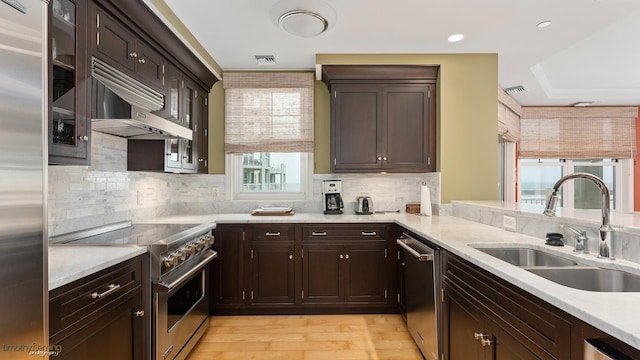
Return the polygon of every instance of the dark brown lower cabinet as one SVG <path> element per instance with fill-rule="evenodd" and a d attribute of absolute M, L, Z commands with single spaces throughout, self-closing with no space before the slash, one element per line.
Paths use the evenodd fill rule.
<path fill-rule="evenodd" d="M 148 282 L 142 279 L 148 278 L 148 260 L 145 254 L 50 291 L 50 345 L 54 348 L 62 350 L 55 359 L 76 360 L 96 359 L 101 360 L 146 360 L 150 347 L 150 335 L 147 331 L 151 315 L 145 305 Z"/>
<path fill-rule="evenodd" d="M 580 328 L 576 319 L 543 301 L 448 252 L 443 251 L 443 341 L 445 358 L 450 360 L 489 359 L 572 359 L 572 332 Z"/>
<path fill-rule="evenodd" d="M 260 304 L 277 306 L 288 305 L 293 305 L 295 302 L 295 274 L 294 245 L 293 241 L 287 242 L 273 242 L 257 241 L 252 243 L 251 256 L 251 305 L 256 305 Z"/>
<path fill-rule="evenodd" d="M 395 296 L 388 297 L 396 291 L 392 288 L 395 269 L 395 259 L 388 258 L 389 248 L 395 248 L 388 239 L 391 227 L 387 224 L 376 224 L 372 227 L 364 224 L 301 225 L 281 223 L 263 224 L 219 224 L 215 231 L 216 240 L 213 248 L 218 252 L 218 261 L 214 265 L 212 314 L 227 313 L 255 313 L 267 312 L 286 313 L 339 312 L 343 308 L 350 312 L 358 310 L 388 308 L 387 312 L 392 312 L 396 305 Z"/>

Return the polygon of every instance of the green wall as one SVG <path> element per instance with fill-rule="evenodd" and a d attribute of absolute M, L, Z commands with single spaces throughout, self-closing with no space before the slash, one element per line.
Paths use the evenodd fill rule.
<path fill-rule="evenodd" d="M 437 169 L 441 174 L 442 183 L 441 194 L 442 203 L 448 203 L 452 200 L 495 200 L 499 198 L 498 189 L 497 99 L 497 78 L 498 54 L 317 54 L 315 63 L 328 65 L 347 64 L 399 64 L 440 65 L 438 84 L 437 121 Z M 316 80 L 314 105 L 315 133 L 314 173 L 319 174 L 330 173 L 330 99 L 326 84 Z M 212 89 L 210 96 L 209 172 L 215 174 L 224 174 L 224 94 L 220 81 Z"/>

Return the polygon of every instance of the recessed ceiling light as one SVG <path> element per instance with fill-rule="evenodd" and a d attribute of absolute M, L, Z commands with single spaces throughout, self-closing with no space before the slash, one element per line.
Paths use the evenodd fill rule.
<path fill-rule="evenodd" d="M 276 65 L 276 60 L 274 55 L 254 55 L 257 65 Z"/>
<path fill-rule="evenodd" d="M 539 28 L 543 28 L 547 27 L 551 25 L 551 21 L 543 21 L 537 24 L 538 29 Z"/>
<path fill-rule="evenodd" d="M 464 35 L 462 34 L 455 34 L 448 37 L 448 39 L 449 42 L 457 42 L 463 39 L 464 37 Z"/>

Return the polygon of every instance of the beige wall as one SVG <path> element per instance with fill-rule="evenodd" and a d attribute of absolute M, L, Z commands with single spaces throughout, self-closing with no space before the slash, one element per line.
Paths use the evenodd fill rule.
<path fill-rule="evenodd" d="M 440 65 L 438 84 L 437 121 L 437 170 L 441 172 L 442 188 L 441 197 L 442 203 L 448 203 L 452 200 L 495 200 L 499 198 L 498 191 L 497 98 L 497 69 L 498 59 L 496 54 L 421 54 L 341 55 L 320 54 L 315 57 L 318 64 L 405 64 Z M 330 99 L 326 84 L 316 80 L 314 106 L 315 132 L 314 173 L 319 174 L 330 173 Z M 219 81 L 211 91 L 210 100 L 209 172 L 216 174 L 224 174 L 224 93 Z"/>

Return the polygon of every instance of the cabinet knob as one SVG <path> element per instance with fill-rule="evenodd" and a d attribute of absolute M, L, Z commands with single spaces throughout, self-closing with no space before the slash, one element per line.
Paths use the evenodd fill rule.
<path fill-rule="evenodd" d="M 129 52 L 129 56 L 132 58 L 136 58 L 138 55 L 135 51 L 130 53 Z"/>
<path fill-rule="evenodd" d="M 201 158 L 197 160 L 201 163 L 204 162 L 204 159 Z"/>
<path fill-rule="evenodd" d="M 145 314 L 146 313 L 142 310 L 134 312 L 134 315 L 137 317 L 143 317 Z"/>
<path fill-rule="evenodd" d="M 474 333 L 474 337 L 476 340 L 480 340 L 481 344 L 484 348 L 486 346 L 490 346 L 493 344 L 493 340 L 492 340 L 490 335 L 485 333 L 476 333 L 478 332 Z"/>
<path fill-rule="evenodd" d="M 146 62 L 146 60 L 144 59 L 139 59 L 138 62 L 142 64 L 145 64 Z"/>
<path fill-rule="evenodd" d="M 381 161 L 383 159 L 381 158 L 383 157 L 379 156 L 378 155 L 377 160 Z"/>
<path fill-rule="evenodd" d="M 384 158 L 383 156 L 383 160 L 386 161 L 387 159 L 386 155 Z"/>
<path fill-rule="evenodd" d="M 78 136 L 78 138 L 79 140 L 84 142 L 88 142 L 89 138 L 87 135 L 81 135 L 83 136 Z"/>
<path fill-rule="evenodd" d="M 339 257 L 340 259 L 344 259 L 344 255 L 342 254 L 340 254 Z"/>
<path fill-rule="evenodd" d="M 293 255 L 291 254 L 289 254 L 289 259 L 292 260 L 293 260 Z"/>
<path fill-rule="evenodd" d="M 350 258 L 349 254 L 346 254 L 345 257 L 345 259 L 349 259 Z"/>

